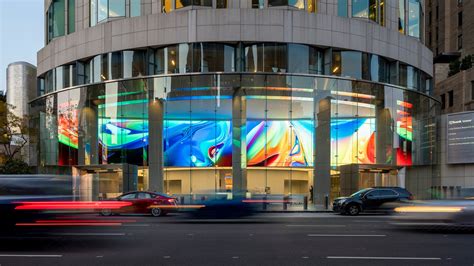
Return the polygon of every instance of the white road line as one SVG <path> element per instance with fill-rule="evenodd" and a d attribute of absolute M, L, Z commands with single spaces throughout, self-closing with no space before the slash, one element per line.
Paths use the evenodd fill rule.
<path fill-rule="evenodd" d="M 346 225 L 307 225 L 301 224 L 303 225 L 298 225 L 294 224 L 296 225 L 285 225 L 288 227 L 346 227 Z"/>
<path fill-rule="evenodd" d="M 386 223 L 386 221 L 381 221 L 365 220 L 355 220 L 352 222 L 361 223 Z"/>
<path fill-rule="evenodd" d="M 128 227 L 148 227 L 151 225 L 149 224 L 124 224 L 121 226 Z"/>
<path fill-rule="evenodd" d="M 306 236 L 311 237 L 386 237 L 386 235 L 358 235 L 340 234 L 309 234 Z"/>
<path fill-rule="evenodd" d="M 124 236 L 127 234 L 123 233 L 55 233 L 51 235 L 69 236 Z"/>
<path fill-rule="evenodd" d="M 30 258 L 34 257 L 38 257 L 55 258 L 59 258 L 63 256 L 64 255 L 52 255 L 34 254 L 0 254 L 0 257 L 30 257 Z"/>
<path fill-rule="evenodd" d="M 328 256 L 325 258 L 330 259 L 351 259 L 370 260 L 441 260 L 441 258 L 431 257 L 367 257 L 347 256 Z"/>

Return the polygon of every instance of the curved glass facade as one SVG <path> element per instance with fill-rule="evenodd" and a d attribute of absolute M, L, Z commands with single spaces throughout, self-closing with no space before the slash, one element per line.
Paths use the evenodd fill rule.
<path fill-rule="evenodd" d="M 92 58 L 56 68 L 43 75 L 44 87 L 40 87 L 41 93 L 49 93 L 66 87 L 78 85 L 96 83 L 109 80 L 160 74 L 177 74 L 219 72 L 278 73 L 321 74 L 355 78 L 399 85 L 426 93 L 431 93 L 431 77 L 422 71 L 406 64 L 380 56 L 356 51 L 352 51 L 322 48 L 309 45 L 290 43 L 185 43 L 152 49 L 142 50 L 119 51 L 96 56 Z"/>
<path fill-rule="evenodd" d="M 436 116 L 440 104 L 426 95 L 391 85 L 312 75 L 229 73 L 203 73 L 201 74 L 169 75 L 110 82 L 72 88 L 41 97 L 31 103 L 33 118 L 39 129 L 37 137 L 39 165 L 51 167 L 81 165 L 130 164 L 138 166 L 143 189 L 147 189 L 148 180 L 162 176 L 165 192 L 176 194 L 193 194 L 226 191 L 239 183 L 246 192 L 256 194 L 307 194 L 310 186 L 318 186 L 314 182 L 320 178 L 342 176 L 350 165 L 371 165 L 384 168 L 397 169 L 397 167 L 431 165 L 436 161 Z M 332 195 L 340 193 L 336 185 Z M 238 178 L 246 179 L 243 183 L 236 182 Z"/>

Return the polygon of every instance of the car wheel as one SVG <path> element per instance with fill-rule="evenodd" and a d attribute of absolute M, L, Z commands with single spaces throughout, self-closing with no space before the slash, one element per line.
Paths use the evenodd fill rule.
<path fill-rule="evenodd" d="M 100 212 L 101 215 L 104 216 L 111 216 L 112 214 L 111 210 L 109 209 L 102 209 Z"/>
<path fill-rule="evenodd" d="M 159 208 L 152 208 L 151 211 L 151 215 L 155 217 L 162 216 L 163 214 L 162 210 Z"/>
<path fill-rule="evenodd" d="M 359 206 L 358 206 L 354 204 L 350 205 L 346 208 L 346 213 L 352 216 L 355 216 L 359 214 L 360 213 L 360 209 Z"/>

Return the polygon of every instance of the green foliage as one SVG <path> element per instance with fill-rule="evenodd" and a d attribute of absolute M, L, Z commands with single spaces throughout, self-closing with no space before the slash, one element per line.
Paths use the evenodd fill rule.
<path fill-rule="evenodd" d="M 460 61 L 457 59 L 451 62 L 450 61 L 448 76 L 452 76 L 458 73 L 458 72 L 472 68 L 474 59 L 474 55 L 467 55 Z"/>
<path fill-rule="evenodd" d="M 27 125 L 28 121 L 27 118 L 21 118 L 15 115 L 13 111 L 15 107 L 4 102 L 0 100 L 0 143 L 3 147 L 3 151 L 5 154 L 7 161 L 11 161 L 18 157 L 22 148 L 25 147 L 28 141 L 29 128 Z"/>
<path fill-rule="evenodd" d="M 460 67 L 461 70 L 466 70 L 471 68 L 472 66 L 473 56 L 471 55 L 467 55 L 469 56 L 466 56 L 462 59 Z"/>
<path fill-rule="evenodd" d="M 458 59 L 455 59 L 457 60 L 451 62 L 449 65 L 449 69 L 448 76 L 450 76 L 454 75 L 459 72 L 460 72 L 460 63 Z"/>
<path fill-rule="evenodd" d="M 0 174 L 31 174 L 31 170 L 27 163 L 19 159 L 13 159 L 6 161 L 5 165 L 0 166 Z"/>

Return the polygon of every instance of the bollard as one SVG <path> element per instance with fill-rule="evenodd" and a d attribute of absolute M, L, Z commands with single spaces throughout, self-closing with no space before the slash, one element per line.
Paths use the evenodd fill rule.
<path fill-rule="evenodd" d="M 283 198 L 283 210 L 287 210 L 288 201 L 288 197 L 286 196 L 284 197 Z"/>
<path fill-rule="evenodd" d="M 304 210 L 308 210 L 308 197 L 306 196 L 304 196 Z"/>
<path fill-rule="evenodd" d="M 184 196 L 181 196 L 180 198 L 180 202 L 178 202 L 182 205 L 184 205 Z"/>
<path fill-rule="evenodd" d="M 325 195 L 325 209 L 327 210 L 329 206 L 329 199 L 328 195 Z"/>

